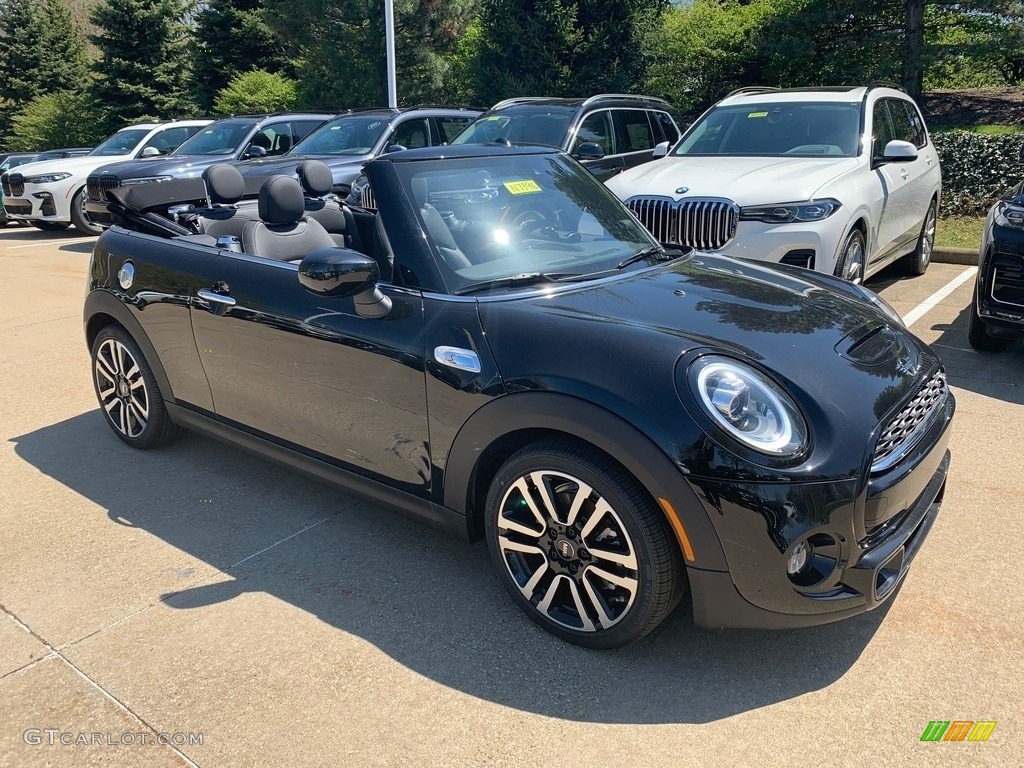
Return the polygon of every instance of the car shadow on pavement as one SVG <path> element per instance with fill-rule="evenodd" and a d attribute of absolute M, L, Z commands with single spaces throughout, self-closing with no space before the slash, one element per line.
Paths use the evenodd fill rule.
<path fill-rule="evenodd" d="M 71 252 L 87 254 L 92 253 L 96 241 L 91 239 L 80 243 L 71 243 L 59 246 L 58 250 L 65 252 Z"/>
<path fill-rule="evenodd" d="M 223 572 L 180 591 L 151 597 L 181 612 L 227 601 L 244 592 L 265 592 L 368 642 L 418 674 L 475 697 L 517 709 L 572 720 L 608 723 L 706 723 L 826 688 L 849 670 L 871 641 L 889 606 L 833 625 L 788 631 L 708 631 L 694 627 L 685 603 L 653 635 L 618 651 L 588 651 L 564 643 L 536 627 L 514 606 L 495 577 L 484 545 L 469 545 L 206 438 L 191 433 L 172 446 L 153 452 L 135 451 L 119 443 L 95 410 L 13 439 L 17 456 L 107 511 L 105 536 L 118 537 L 120 525 L 141 529 Z M 126 550 L 125 580 L 132 579 L 131 570 L 147 568 Z M 290 535 L 303 530 L 315 519 L 325 520 L 307 532 L 282 541 L 281 525 Z M 199 511 L 194 497 L 200 494 L 214 500 Z M 269 520 L 280 529 L 272 537 L 265 529 Z"/>

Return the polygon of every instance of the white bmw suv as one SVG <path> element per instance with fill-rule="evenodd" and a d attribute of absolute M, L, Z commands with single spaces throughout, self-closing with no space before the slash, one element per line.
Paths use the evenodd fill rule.
<path fill-rule="evenodd" d="M 124 128 L 111 135 L 87 154 L 83 156 L 25 164 L 2 175 L 3 203 L 8 219 L 25 221 L 45 231 L 64 230 L 71 224 L 84 233 L 97 235 L 103 230 L 90 221 L 85 210 L 87 176 L 98 168 L 113 162 L 168 153 L 212 120 L 184 120 L 161 123 L 142 123 Z"/>
<path fill-rule="evenodd" d="M 731 93 L 695 121 L 665 158 L 628 170 L 606 182 L 659 241 L 810 268 L 857 282 L 899 259 L 908 274 L 924 274 L 931 256 L 941 189 L 939 160 L 918 107 L 906 93 L 892 86 L 786 89 L 746 88 Z"/>

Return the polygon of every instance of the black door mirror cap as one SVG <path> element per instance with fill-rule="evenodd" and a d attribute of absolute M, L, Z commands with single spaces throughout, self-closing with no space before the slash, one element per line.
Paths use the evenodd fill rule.
<path fill-rule="evenodd" d="M 605 153 L 603 149 L 599 144 L 592 142 L 585 142 L 580 144 L 573 156 L 578 160 L 582 161 L 593 160 L 598 160 L 605 157 Z"/>
<path fill-rule="evenodd" d="M 323 297 L 342 297 L 356 295 L 374 287 L 379 279 L 379 267 L 376 261 L 354 250 L 336 247 L 328 247 L 313 252 L 304 257 L 298 267 L 298 281 L 310 292 Z"/>

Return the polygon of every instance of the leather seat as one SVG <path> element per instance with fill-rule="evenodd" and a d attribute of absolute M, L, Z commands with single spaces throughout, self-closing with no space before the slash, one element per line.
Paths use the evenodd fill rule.
<path fill-rule="evenodd" d="M 453 234 L 442 216 L 433 205 L 427 202 L 428 192 L 426 179 L 418 176 L 412 179 L 412 189 L 414 197 L 419 208 L 421 217 L 432 241 L 449 267 L 457 271 L 473 264 L 459 246 Z"/>
<path fill-rule="evenodd" d="M 244 193 L 244 179 L 235 167 L 224 164 L 215 164 L 203 170 L 202 177 L 207 192 L 208 206 L 195 211 L 199 225 L 199 233 L 209 235 L 215 238 L 226 236 L 240 237 L 245 222 L 256 218 L 258 214 L 255 208 L 241 209 L 236 205 L 242 198 Z"/>
<path fill-rule="evenodd" d="M 307 160 L 297 166 L 297 173 L 304 192 L 306 216 L 319 222 L 334 238 L 338 246 L 362 251 L 362 244 L 354 216 L 349 208 L 334 200 L 326 199 L 333 187 L 333 176 L 329 167 L 320 160 Z"/>
<path fill-rule="evenodd" d="M 242 228 L 241 239 L 243 250 L 248 254 L 273 260 L 288 261 L 299 259 L 319 249 L 336 247 L 335 241 L 319 222 L 305 218 L 303 191 L 296 179 L 284 176 L 272 176 L 264 182 L 259 192 L 258 205 L 259 220 L 248 220 Z"/>

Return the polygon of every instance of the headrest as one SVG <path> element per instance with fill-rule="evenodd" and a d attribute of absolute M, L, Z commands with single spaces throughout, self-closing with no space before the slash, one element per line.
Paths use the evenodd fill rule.
<path fill-rule="evenodd" d="M 235 167 L 221 163 L 209 166 L 203 171 L 202 176 L 211 203 L 235 203 L 243 197 L 245 185 L 242 175 Z"/>
<path fill-rule="evenodd" d="M 334 184 L 332 172 L 326 164 L 319 160 L 306 160 L 297 167 L 298 177 L 304 191 L 311 196 L 316 197 L 329 194 Z"/>
<path fill-rule="evenodd" d="M 260 219 L 268 224 L 291 224 L 299 221 L 303 217 L 305 206 L 302 189 L 297 181 L 290 177 L 278 175 L 269 177 L 261 187 L 258 199 L 258 212 Z"/>
<path fill-rule="evenodd" d="M 411 186 L 415 203 L 420 208 L 424 207 L 427 201 L 428 195 L 428 190 L 427 179 L 422 175 L 415 175 L 411 181 Z"/>

